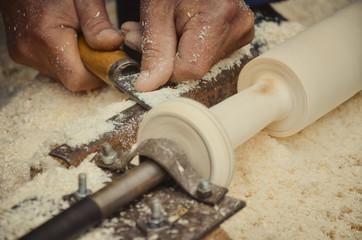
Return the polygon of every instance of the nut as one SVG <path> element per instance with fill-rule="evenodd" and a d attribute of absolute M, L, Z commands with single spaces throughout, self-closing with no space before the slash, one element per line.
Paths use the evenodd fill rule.
<path fill-rule="evenodd" d="M 212 184 L 208 181 L 204 179 L 201 179 L 197 187 L 197 196 L 202 199 L 205 199 L 211 196 L 212 196 L 213 193 L 212 188 Z"/>
<path fill-rule="evenodd" d="M 162 212 L 162 205 L 159 199 L 155 199 L 152 201 L 151 210 L 151 214 L 147 220 L 147 223 L 148 227 L 153 228 L 159 228 L 165 226 L 167 223 L 164 216 Z"/>

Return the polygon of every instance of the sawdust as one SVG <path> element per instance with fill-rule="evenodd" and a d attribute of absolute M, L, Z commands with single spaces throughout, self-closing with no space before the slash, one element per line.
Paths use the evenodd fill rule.
<path fill-rule="evenodd" d="M 48 154 L 52 147 L 62 142 L 74 146 L 87 142 L 99 136 L 99 134 L 112 129 L 114 124 L 104 122 L 109 118 L 132 104 L 128 102 L 123 102 L 123 96 L 117 91 L 111 88 L 106 88 L 86 93 L 72 93 L 64 89 L 60 84 L 41 76 L 39 76 L 31 82 L 20 92 L 4 107 L 0 110 L 0 119 L 3 119 L 3 123 L 0 127 L 1 136 L 0 141 L 2 147 L 0 150 L 0 160 L 2 164 L 0 171 L 0 199 L 5 197 L 11 192 L 22 184 L 30 179 L 30 167 L 38 168 L 42 167 L 45 170 L 58 166 L 58 163 L 50 158 Z"/>
<path fill-rule="evenodd" d="M 101 109 L 97 109 L 94 115 L 83 118 L 78 119 L 72 122 L 70 126 L 65 126 L 62 130 L 65 135 L 67 140 L 66 143 L 72 147 L 76 147 L 89 142 L 96 140 L 98 136 L 102 135 L 104 133 L 112 131 L 116 126 L 114 122 L 108 121 L 106 122 L 104 121 L 112 117 L 123 110 L 135 104 L 133 101 L 123 101 L 110 104 Z M 122 114 L 118 116 L 122 119 Z"/>
<path fill-rule="evenodd" d="M 0 209 L 0 224 L 2 231 L 0 231 L 0 239 L 6 239 L 10 236 L 15 236 L 19 237 L 23 235 L 35 226 L 40 224 L 46 221 L 53 216 L 59 213 L 59 209 L 65 209 L 69 207 L 69 203 L 62 199 L 63 196 L 75 192 L 78 188 L 77 181 L 79 173 L 83 172 L 87 174 L 87 188 L 94 192 L 103 187 L 106 182 L 110 182 L 109 176 L 94 164 L 89 161 L 92 156 L 90 155 L 87 159 L 80 164 L 77 168 L 66 169 L 62 167 L 56 167 L 37 176 L 31 181 L 18 188 L 16 192 L 13 193 L 11 198 L 1 202 Z M 40 186 L 41 191 L 38 190 Z"/>
<path fill-rule="evenodd" d="M 136 93 L 135 94 L 138 98 L 142 100 L 148 104 L 152 107 L 153 107 L 164 101 L 175 98 L 181 96 L 183 92 L 184 93 L 189 91 L 194 88 L 197 87 L 199 79 L 195 81 L 192 81 L 179 84 L 177 86 L 173 87 L 164 87 L 152 92 Z"/>
<path fill-rule="evenodd" d="M 253 239 L 255 235 L 260 239 L 329 239 L 331 234 L 336 239 L 361 239 L 362 233 L 351 226 L 361 226 L 362 207 L 360 202 L 362 185 L 361 181 L 362 167 L 361 163 L 362 157 L 362 121 L 362 94 L 361 92 L 347 102 L 296 135 L 283 139 L 276 139 L 269 136 L 263 131 L 236 149 L 236 173 L 229 189 L 231 195 L 246 200 L 247 206 L 244 210 L 226 222 L 223 226 L 233 239 Z"/>
<path fill-rule="evenodd" d="M 285 139 L 277 139 L 270 137 L 263 131 L 236 149 L 236 172 L 230 187 L 230 195 L 247 201 L 247 207 L 228 221 L 222 225 L 233 239 L 362 239 L 361 229 L 362 221 L 361 200 L 362 152 L 362 92 L 341 106 L 296 135 Z M 2 165 L 0 172 L 0 239 L 15 239 L 67 206 L 61 197 L 76 190 L 77 174 L 82 171 L 87 172 L 90 190 L 96 191 L 109 180 L 107 175 L 89 161 L 83 162 L 79 167 L 68 170 L 59 167 L 58 163 L 46 155 L 54 144 L 65 142 L 76 145 L 93 138 L 101 132 L 112 128 L 112 124 L 97 125 L 113 113 L 119 111 L 133 103 L 123 101 L 123 96 L 110 87 L 82 94 L 70 93 L 58 84 L 43 77 L 39 77 L 27 85 L 0 112 L 1 125 L 0 130 L 0 161 Z M 265 51 L 304 28 L 295 22 L 279 26 L 270 23 L 263 23 L 256 27 L 257 41 L 269 43 L 261 50 Z M 250 44 L 214 67 L 203 79 L 211 81 L 221 70 L 240 63 L 240 56 L 250 55 Z M 81 239 L 115 239 L 112 228 L 106 228 L 115 219 L 108 219 Z M 328 6 L 339 6 L 340 1 L 335 2 L 318 0 L 308 1 L 289 0 L 296 3 L 295 9 L 307 9 L 314 5 L 324 8 Z M 44 172 L 30 181 L 29 170 L 30 166 L 43 168 Z M 185 83 L 183 92 L 194 85 Z M 181 92 L 171 94 L 164 90 L 166 95 L 174 97 Z M 157 97 L 149 95 L 147 101 Z M 75 134 L 80 134 L 76 139 Z"/>

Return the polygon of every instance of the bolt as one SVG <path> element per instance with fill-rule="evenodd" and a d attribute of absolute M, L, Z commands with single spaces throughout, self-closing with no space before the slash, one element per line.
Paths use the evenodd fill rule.
<path fill-rule="evenodd" d="M 108 142 L 106 142 L 102 144 L 102 153 L 101 158 L 104 164 L 109 165 L 113 164 L 116 160 L 118 156 L 117 152 L 114 150 Z"/>
<path fill-rule="evenodd" d="M 162 205 L 159 199 L 155 199 L 152 201 L 151 210 L 151 214 L 147 220 L 147 223 L 150 228 L 159 228 L 165 225 L 166 223 L 164 216 L 162 213 Z"/>
<path fill-rule="evenodd" d="M 74 194 L 76 200 L 80 200 L 90 194 L 90 192 L 87 188 L 87 186 L 86 173 L 80 173 L 78 176 L 78 185 L 79 185 L 78 189 Z"/>
<path fill-rule="evenodd" d="M 197 196 L 202 199 L 205 199 L 211 196 L 212 196 L 212 184 L 208 181 L 204 179 L 201 179 L 197 187 Z"/>

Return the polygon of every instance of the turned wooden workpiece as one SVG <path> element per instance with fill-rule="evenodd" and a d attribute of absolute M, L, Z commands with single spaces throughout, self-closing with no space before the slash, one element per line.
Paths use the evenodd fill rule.
<path fill-rule="evenodd" d="M 218 185 L 227 187 L 231 181 L 234 170 L 234 149 L 264 129 L 272 136 L 281 137 L 288 137 L 298 132 L 351 97 L 362 89 L 362 73 L 360 65 L 362 58 L 362 48 L 361 43 L 362 29 L 360 25 L 362 18 L 362 1 L 356 1 L 338 12 L 249 62 L 241 71 L 238 82 L 238 93 L 211 107 L 207 108 L 198 102 L 185 98 L 178 98 L 163 102 L 150 110 L 141 123 L 137 138 L 138 143 L 150 139 L 166 138 L 173 141 L 181 146 L 194 169 L 203 177 Z"/>
<path fill-rule="evenodd" d="M 99 152 L 103 142 L 109 142 L 112 147 L 117 151 L 126 152 L 130 150 L 132 146 L 136 141 L 138 126 L 147 111 L 138 105 L 136 104 L 107 120 L 113 122 L 117 122 L 115 129 L 102 135 L 96 140 L 81 146 L 75 147 L 71 147 L 66 144 L 61 144 L 53 149 L 49 154 L 56 159 L 66 165 L 78 166 L 90 153 Z M 196 100 L 207 107 L 210 107 L 218 103 L 231 96 L 237 92 L 237 82 L 240 71 L 246 63 L 250 61 L 254 57 L 257 56 L 257 52 L 253 50 L 253 57 L 246 57 L 242 61 L 242 65 L 234 65 L 232 68 L 223 70 L 216 76 L 214 80 L 202 80 L 198 82 L 198 86 L 187 92 L 181 94 L 181 96 Z"/>

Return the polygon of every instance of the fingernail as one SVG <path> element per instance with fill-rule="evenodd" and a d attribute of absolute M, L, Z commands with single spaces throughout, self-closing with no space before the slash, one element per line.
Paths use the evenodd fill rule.
<path fill-rule="evenodd" d="M 112 35 L 116 36 L 117 34 L 119 37 L 119 33 L 116 30 L 112 29 L 105 29 L 101 31 L 97 36 L 98 39 L 102 39 L 108 37 Z"/>
<path fill-rule="evenodd" d="M 97 35 L 95 42 L 95 48 L 97 48 L 107 50 L 112 50 L 117 48 L 121 45 L 123 40 L 118 31 L 117 31 L 113 29 L 104 29 L 98 34 Z"/>

